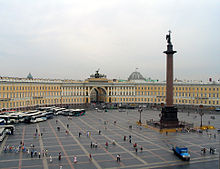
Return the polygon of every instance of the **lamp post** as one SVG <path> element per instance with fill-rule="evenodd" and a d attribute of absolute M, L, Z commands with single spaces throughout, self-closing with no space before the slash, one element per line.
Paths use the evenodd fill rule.
<path fill-rule="evenodd" d="M 142 108 L 139 108 L 138 111 L 140 113 L 140 117 L 139 122 L 141 125 L 141 118 Z"/>
<path fill-rule="evenodd" d="M 202 127 L 202 117 L 204 114 L 202 111 L 203 105 L 199 105 L 200 110 L 199 115 L 201 116 L 201 120 L 200 127 Z"/>
<path fill-rule="evenodd" d="M 219 141 L 219 169 L 220 169 L 220 133 L 218 131 Z"/>

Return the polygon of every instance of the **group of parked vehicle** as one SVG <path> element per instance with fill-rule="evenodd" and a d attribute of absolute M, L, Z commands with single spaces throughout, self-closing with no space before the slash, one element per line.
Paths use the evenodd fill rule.
<path fill-rule="evenodd" d="M 70 116 L 81 116 L 85 114 L 85 109 L 69 109 L 57 107 L 40 107 L 37 109 L 24 112 L 4 112 L 1 114 L 0 115 L 0 125 L 8 124 L 25 123 L 35 123 L 43 121 L 45 121 L 48 119 L 54 118 L 52 117 L 55 116 L 59 115 Z"/>
<path fill-rule="evenodd" d="M 13 135 L 15 129 L 14 125 L 10 125 L 12 124 L 23 123 L 35 123 L 45 121 L 54 117 L 55 116 L 59 115 L 70 116 L 81 116 L 85 114 L 85 109 L 69 109 L 57 107 L 40 107 L 37 109 L 24 112 L 18 112 L 12 111 L 2 112 L 0 115 L 0 143 L 5 138 L 7 134 L 12 135 Z"/>

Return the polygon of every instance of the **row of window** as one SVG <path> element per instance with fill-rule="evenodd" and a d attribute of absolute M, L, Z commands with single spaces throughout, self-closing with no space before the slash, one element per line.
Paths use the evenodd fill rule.
<path fill-rule="evenodd" d="M 184 90 L 182 91 L 187 90 L 185 91 L 193 90 L 193 91 L 195 90 L 200 91 L 198 90 L 204 91 L 202 90 L 207 91 L 219 91 L 219 89 L 217 86 L 216 88 L 214 87 L 210 88 L 209 86 L 209 88 L 199 87 L 200 88 L 196 87 L 174 87 L 174 90 L 178 91 L 179 90 Z M 136 89 L 141 90 L 164 90 L 167 88 L 165 87 L 136 87 Z"/>
<path fill-rule="evenodd" d="M 182 97 L 180 96 L 187 97 L 203 97 L 207 98 L 205 97 L 214 98 L 218 98 L 219 96 L 218 92 L 217 94 L 213 93 L 213 94 L 208 93 L 210 94 L 204 93 L 199 93 L 201 94 L 197 93 L 175 93 L 175 97 L 176 96 Z"/>
<path fill-rule="evenodd" d="M 49 87 L 45 86 L 33 87 L 16 86 L 18 87 L 12 86 L 8 87 L 10 86 L 0 86 L 0 91 L 2 88 L 3 91 L 7 90 L 8 92 L 8 90 L 12 91 L 13 90 L 39 90 L 37 89 L 42 90 L 56 90 L 61 89 L 61 87 L 55 86 L 50 86 L 52 87 L 48 86 Z"/>
<path fill-rule="evenodd" d="M 9 93 L 0 93 L 0 98 L 19 98 L 28 97 L 32 97 L 47 96 L 59 96 L 62 94 L 59 92 L 47 91 L 49 92 L 34 92 L 28 93 L 30 92 L 25 92 Z"/>
<path fill-rule="evenodd" d="M 145 102 L 158 103 L 165 102 L 166 99 L 154 98 L 112 98 L 112 102 Z M 219 101 L 208 101 L 204 100 L 206 101 L 202 100 L 203 101 L 194 100 L 190 101 L 192 100 L 179 100 L 175 99 L 174 102 L 174 104 L 207 104 L 212 105 L 210 104 L 217 105 L 219 104 Z"/>

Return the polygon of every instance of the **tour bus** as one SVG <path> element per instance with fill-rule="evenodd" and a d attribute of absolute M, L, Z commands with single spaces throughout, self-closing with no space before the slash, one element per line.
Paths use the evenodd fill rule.
<path fill-rule="evenodd" d="M 8 115 L 0 115 L 0 119 L 4 119 L 6 123 L 6 124 L 10 124 L 11 123 L 10 118 Z"/>
<path fill-rule="evenodd" d="M 4 127 L 0 127 L 0 141 L 1 143 L 4 139 L 6 135 L 6 129 Z"/>
<path fill-rule="evenodd" d="M 52 112 L 46 112 L 44 113 L 47 119 L 49 119 L 53 118 L 54 113 Z"/>
<path fill-rule="evenodd" d="M 19 123 L 19 115 L 16 113 L 12 113 L 8 115 L 9 119 L 10 119 L 10 123 Z"/>
<path fill-rule="evenodd" d="M 0 142 L 3 141 L 7 133 L 8 134 L 12 134 L 13 135 L 15 128 L 13 125 L 4 125 L 0 126 Z"/>
<path fill-rule="evenodd" d="M 83 116 L 85 113 L 85 109 L 70 109 L 68 115 L 71 116 Z"/>
<path fill-rule="evenodd" d="M 51 107 L 39 107 L 38 110 L 43 111 L 49 111 L 53 108 Z"/>
<path fill-rule="evenodd" d="M 0 119 L 0 125 L 5 125 L 6 123 L 7 122 L 3 119 Z"/>
<path fill-rule="evenodd" d="M 54 113 L 55 114 L 60 111 L 62 111 L 66 109 L 64 108 L 52 108 L 52 110 Z"/>
<path fill-rule="evenodd" d="M 38 114 L 40 115 L 33 116 L 31 117 L 30 122 L 30 123 L 34 123 L 41 122 L 47 120 L 46 115 L 44 114 Z"/>
<path fill-rule="evenodd" d="M 39 111 L 36 112 L 36 110 L 33 114 L 33 112 L 31 113 L 27 112 L 29 113 L 26 113 L 26 116 L 24 120 L 25 123 L 30 123 L 31 122 L 31 118 L 34 116 L 37 116 L 43 113 Z"/>

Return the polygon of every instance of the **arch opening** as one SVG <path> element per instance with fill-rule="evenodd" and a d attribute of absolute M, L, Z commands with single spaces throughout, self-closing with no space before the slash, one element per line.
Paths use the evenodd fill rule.
<path fill-rule="evenodd" d="M 95 88 L 94 87 L 91 91 L 90 96 L 90 102 L 93 103 L 105 103 L 106 101 L 106 92 L 103 88 L 99 87 Z"/>

